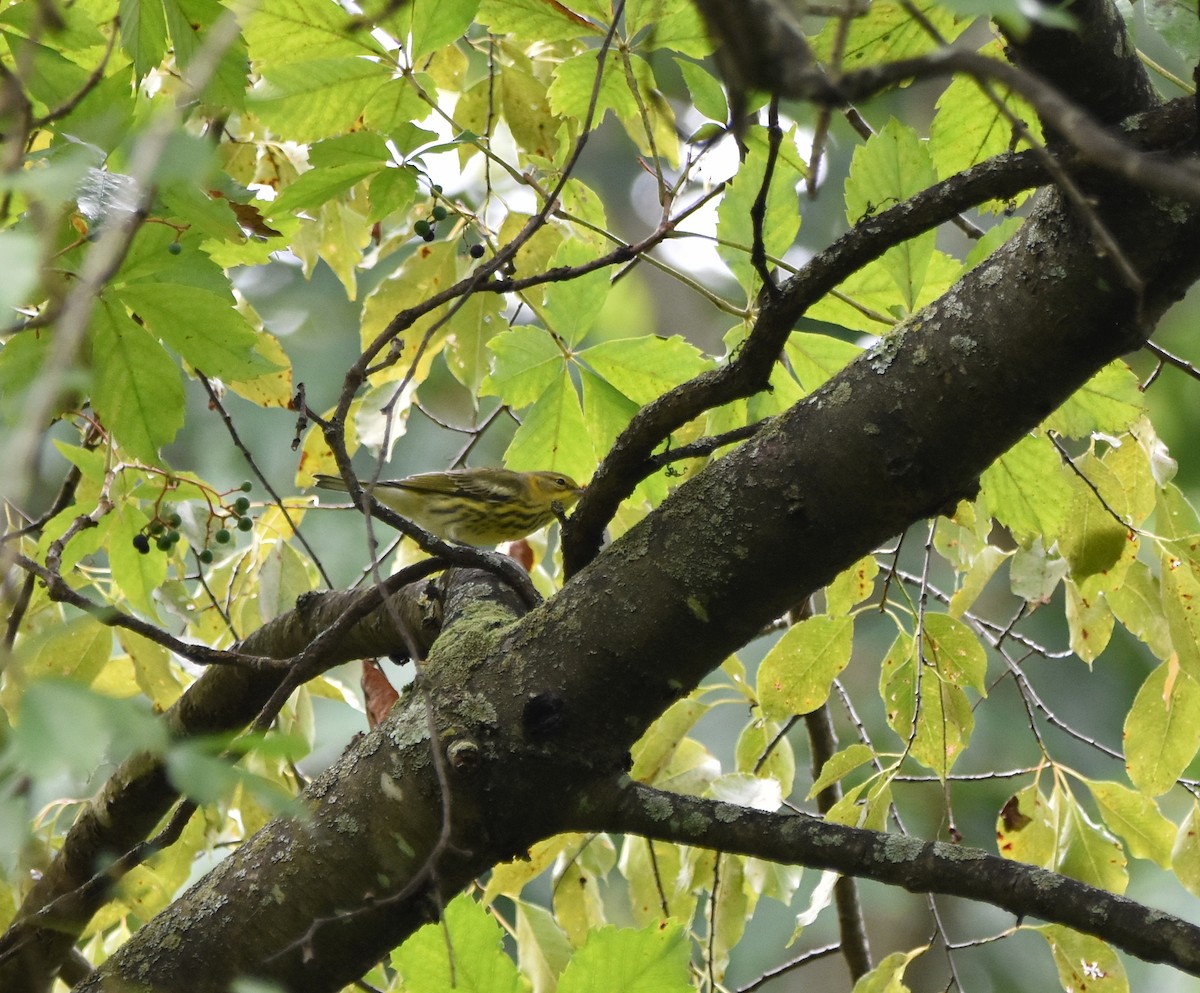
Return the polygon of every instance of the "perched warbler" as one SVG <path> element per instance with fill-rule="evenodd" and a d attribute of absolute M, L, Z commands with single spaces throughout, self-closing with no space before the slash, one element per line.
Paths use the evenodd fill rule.
<path fill-rule="evenodd" d="M 555 506 L 566 509 L 578 500 L 584 489 L 565 474 L 547 471 L 519 472 L 497 468 L 471 468 L 418 474 L 397 480 L 381 481 L 368 488 L 376 500 L 438 536 L 469 545 L 490 546 L 524 537 L 550 523 L 555 517 Z M 347 491 L 342 478 L 317 474 L 314 482 L 318 488 Z"/>

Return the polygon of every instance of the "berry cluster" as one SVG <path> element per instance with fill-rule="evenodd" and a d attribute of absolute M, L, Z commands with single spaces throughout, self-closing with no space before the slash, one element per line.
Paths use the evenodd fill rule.
<path fill-rule="evenodd" d="M 160 508 L 145 529 L 134 536 L 132 544 L 140 554 L 149 554 L 152 543 L 160 551 L 169 553 L 181 538 L 179 528 L 183 521 L 179 513 Z M 210 530 L 206 538 L 206 547 L 210 536 L 213 543 L 222 546 L 232 541 L 233 535 L 227 523 L 240 531 L 247 532 L 253 529 L 254 522 L 247 514 L 250 508 L 250 499 L 240 494 L 232 503 L 214 508 L 210 505 L 210 529 L 213 522 L 221 525 L 214 531 Z M 208 546 L 197 552 L 200 563 L 209 564 L 214 560 L 214 552 Z M 252 490 L 252 484 L 247 480 L 240 485 L 239 491 L 244 494 Z"/>
<path fill-rule="evenodd" d="M 426 242 L 432 242 L 436 236 L 436 224 L 449 216 L 446 207 L 437 202 L 430 210 L 429 218 L 417 220 L 413 226 L 414 233 Z M 432 191 L 435 195 L 439 195 L 443 192 L 441 185 L 433 185 Z"/>

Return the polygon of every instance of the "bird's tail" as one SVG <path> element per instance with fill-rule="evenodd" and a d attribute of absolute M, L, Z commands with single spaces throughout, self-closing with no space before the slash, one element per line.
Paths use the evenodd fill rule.
<path fill-rule="evenodd" d="M 318 474 L 314 476 L 314 484 L 317 488 L 345 492 L 348 490 L 347 485 L 341 477 L 322 474 Z"/>

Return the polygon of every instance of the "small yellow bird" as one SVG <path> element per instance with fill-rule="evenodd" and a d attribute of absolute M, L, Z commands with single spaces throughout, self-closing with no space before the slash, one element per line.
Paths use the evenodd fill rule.
<path fill-rule="evenodd" d="M 555 508 L 564 509 L 576 503 L 584 489 L 563 473 L 545 471 L 519 472 L 497 468 L 470 468 L 418 474 L 397 480 L 381 481 L 369 488 L 376 500 L 436 535 L 449 540 L 476 546 L 490 546 L 519 539 L 545 526 L 555 519 Z M 341 477 L 315 475 L 315 485 L 319 488 L 346 492 L 347 488 Z"/>

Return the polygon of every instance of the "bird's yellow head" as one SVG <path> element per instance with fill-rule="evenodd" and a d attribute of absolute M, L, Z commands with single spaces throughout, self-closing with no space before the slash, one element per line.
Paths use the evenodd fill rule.
<path fill-rule="evenodd" d="M 547 471 L 527 473 L 532 498 L 540 504 L 547 506 L 556 502 L 565 509 L 575 504 L 583 493 L 583 488 L 570 477 L 562 473 Z"/>

